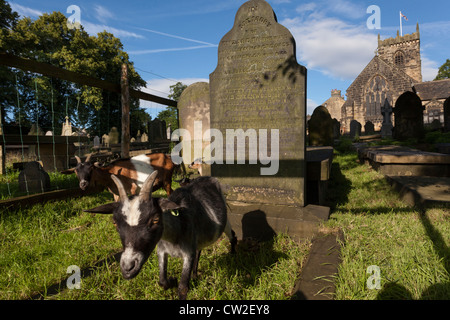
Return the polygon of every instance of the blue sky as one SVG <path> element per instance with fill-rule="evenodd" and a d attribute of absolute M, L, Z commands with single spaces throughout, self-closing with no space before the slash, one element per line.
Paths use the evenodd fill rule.
<path fill-rule="evenodd" d="M 275 12 L 279 22 L 290 30 L 296 40 L 298 62 L 308 68 L 307 88 L 308 114 L 312 113 L 313 109 L 329 98 L 331 89 L 342 89 L 342 94 L 374 55 L 378 32 L 383 40 L 395 36 L 399 26 L 399 10 L 408 17 L 408 21 L 403 20 L 403 34 L 414 32 L 418 21 L 420 25 L 423 81 L 431 80 L 436 76 L 438 69 L 450 56 L 450 2 L 446 0 L 415 1 L 409 0 L 384 1 L 378 0 L 363 1 L 345 0 L 324 1 L 268 0 Z M 170 86 L 179 81 L 188 84 L 198 81 L 208 81 L 210 73 L 215 69 L 217 62 L 217 46 L 222 38 L 232 27 L 237 10 L 247 0 L 131 0 L 127 1 L 73 0 L 47 0 L 43 1 L 21 0 L 8 0 L 13 9 L 23 16 L 28 16 L 34 19 L 44 12 L 61 11 L 68 17 L 67 9 L 71 4 L 80 7 L 81 23 L 87 32 L 93 35 L 105 29 L 120 38 L 142 78 L 147 81 L 147 88 L 143 90 L 159 96 L 167 96 Z M 380 7 L 381 29 L 369 29 L 366 22 L 371 15 L 367 10 L 371 4 Z M 165 107 L 154 103 L 142 103 L 153 117 Z"/>

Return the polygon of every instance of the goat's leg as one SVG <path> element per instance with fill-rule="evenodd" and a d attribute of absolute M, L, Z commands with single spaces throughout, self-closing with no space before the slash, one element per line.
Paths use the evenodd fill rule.
<path fill-rule="evenodd" d="M 158 284 L 166 290 L 170 288 L 178 286 L 177 285 L 177 280 L 174 278 L 167 278 L 167 270 L 168 254 L 164 252 L 158 252 L 159 272 L 159 280 Z"/>
<path fill-rule="evenodd" d="M 193 266 L 192 277 L 193 279 L 197 279 L 198 275 L 197 273 L 198 269 L 198 265 L 201 252 L 201 250 L 197 250 L 196 253 L 195 260 Z"/>
<path fill-rule="evenodd" d="M 235 249 L 235 248 L 237 244 L 237 238 L 235 232 L 232 230 L 231 225 L 228 219 L 227 218 L 227 223 L 224 231 L 228 238 L 230 242 L 231 246 L 230 252 L 233 254 L 236 252 Z"/>
<path fill-rule="evenodd" d="M 196 259 L 197 251 L 193 249 L 193 253 L 185 256 L 184 259 L 183 263 L 183 267 L 181 276 L 180 283 L 178 287 L 178 291 L 179 299 L 182 300 L 186 300 L 188 289 L 189 291 L 189 283 L 195 259 Z"/>

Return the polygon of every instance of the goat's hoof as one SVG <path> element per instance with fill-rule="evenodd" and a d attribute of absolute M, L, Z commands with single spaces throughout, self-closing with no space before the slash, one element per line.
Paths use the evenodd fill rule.
<path fill-rule="evenodd" d="M 159 285 L 165 290 L 167 290 L 171 288 L 177 287 L 178 283 L 176 278 L 170 277 L 172 278 L 170 278 L 163 282 L 158 282 Z"/>
<path fill-rule="evenodd" d="M 183 287 L 185 288 L 179 288 L 178 291 L 179 300 L 186 300 L 187 298 L 188 287 Z"/>

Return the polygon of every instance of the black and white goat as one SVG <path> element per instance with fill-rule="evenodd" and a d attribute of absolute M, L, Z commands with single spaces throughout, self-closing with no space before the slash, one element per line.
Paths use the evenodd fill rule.
<path fill-rule="evenodd" d="M 212 244 L 225 232 L 231 243 L 231 252 L 234 252 L 237 239 L 227 218 L 227 207 L 218 181 L 211 177 L 200 177 L 188 185 L 177 189 L 167 198 L 151 198 L 153 183 L 157 173 L 155 172 L 147 178 L 138 196 L 129 199 L 120 180 L 116 176 L 111 175 L 120 193 L 120 202 L 106 204 L 86 211 L 96 213 L 113 213 L 113 219 L 120 236 L 124 250 L 121 256 L 120 265 L 124 278 L 130 279 L 136 276 L 141 270 L 142 266 L 156 246 L 159 264 L 159 284 L 165 289 L 176 286 L 176 279 L 167 279 L 167 267 L 168 255 L 183 258 L 183 267 L 180 282 L 178 288 L 179 299 L 186 299 L 191 273 L 196 277 L 200 252 L 203 248 Z"/>

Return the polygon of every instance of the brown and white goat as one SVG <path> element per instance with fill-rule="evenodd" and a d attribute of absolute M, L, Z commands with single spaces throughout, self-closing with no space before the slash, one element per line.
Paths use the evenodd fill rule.
<path fill-rule="evenodd" d="M 145 154 L 126 159 L 119 159 L 112 162 L 108 165 L 102 168 L 98 163 L 91 164 L 90 160 L 91 156 L 90 154 L 83 163 L 78 156 L 75 156 L 78 162 L 76 167 L 62 172 L 67 174 L 75 172 L 79 180 L 79 185 L 82 190 L 86 190 L 90 186 L 94 188 L 99 186 L 107 188 L 114 195 L 115 201 L 119 201 L 119 192 L 116 185 L 111 178 L 112 174 L 117 176 L 121 181 L 127 194 L 136 195 L 149 175 L 156 171 L 158 172 L 155 183 L 155 190 L 163 187 L 169 196 L 172 192 L 171 184 L 172 182 L 172 175 L 175 165 L 172 161 L 170 156 L 160 153 L 154 153 L 152 154 Z"/>
<path fill-rule="evenodd" d="M 196 277 L 199 257 L 201 249 L 212 244 L 225 232 L 231 243 L 231 252 L 234 252 L 237 239 L 227 218 L 227 210 L 225 200 L 219 182 L 213 177 L 199 177 L 186 186 L 178 188 L 167 198 L 152 198 L 152 187 L 156 172 L 148 177 L 141 190 L 139 196 L 129 199 L 120 180 L 116 176 L 111 177 L 117 185 L 120 195 L 120 202 L 111 203 L 84 211 L 94 213 L 113 214 L 113 218 L 123 246 L 123 252 L 119 263 L 124 279 L 131 279 L 138 275 L 143 265 L 157 245 L 157 253 L 159 264 L 159 284 L 165 289 L 176 286 L 177 282 L 174 278 L 167 278 L 167 269 L 168 255 L 183 258 L 183 267 L 178 291 L 179 299 L 186 299 L 191 273 Z"/>

